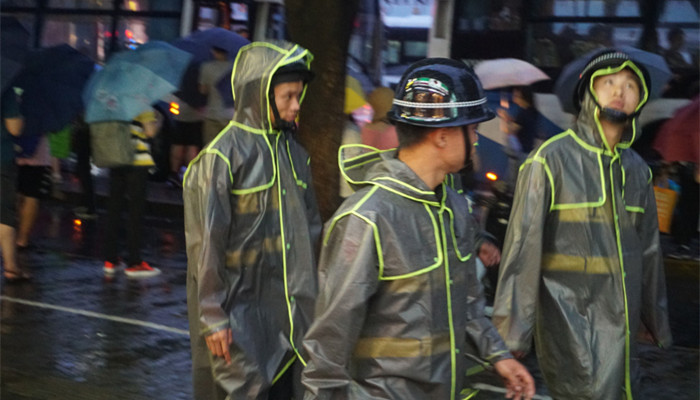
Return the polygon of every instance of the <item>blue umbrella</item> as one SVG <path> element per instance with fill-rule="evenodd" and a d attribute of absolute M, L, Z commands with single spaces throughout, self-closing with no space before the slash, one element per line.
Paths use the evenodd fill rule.
<path fill-rule="evenodd" d="M 183 75 L 193 55 L 160 41 L 153 41 L 139 46 L 136 50 L 117 53 L 108 61 L 104 68 L 93 75 L 83 93 L 86 106 L 85 120 L 89 123 L 103 121 L 129 121 L 167 94 L 176 91 Z"/>
<path fill-rule="evenodd" d="M 2 16 L 0 20 L 0 65 L 1 91 L 5 90 L 20 71 L 25 60 L 25 57 L 29 50 L 29 41 L 30 35 L 26 28 L 14 17 Z"/>
<path fill-rule="evenodd" d="M 660 97 L 662 90 L 672 75 L 670 70 L 663 57 L 659 55 L 628 46 L 620 46 L 613 48 L 629 55 L 632 60 L 635 64 L 643 66 L 649 74 L 649 81 L 647 84 L 649 88 L 649 100 Z M 581 74 L 588 63 L 607 49 L 596 49 L 577 59 L 571 62 L 564 67 L 554 86 L 554 91 L 560 101 L 564 111 L 574 114 L 578 113 L 574 103 L 574 90 Z"/>
<path fill-rule="evenodd" d="M 187 36 L 175 40 L 172 44 L 178 48 L 187 51 L 193 55 L 193 62 L 198 63 L 204 62 L 212 59 L 210 51 L 212 47 L 217 47 L 226 51 L 229 59 L 234 60 L 240 48 L 250 43 L 248 40 L 233 32 L 223 28 L 216 27 L 205 30 L 197 31 Z"/>
<path fill-rule="evenodd" d="M 84 106 L 81 95 L 84 87 L 94 70 L 94 62 L 88 57 L 66 44 L 42 49 L 30 53 L 27 57 L 23 70 L 12 84 L 22 89 L 21 112 L 25 118 L 25 123 L 23 136 L 34 136 L 62 129 L 84 110 Z"/>
<path fill-rule="evenodd" d="M 193 54 L 193 59 L 183 80 L 179 91 L 176 95 L 195 108 L 206 104 L 206 97 L 201 95 L 198 90 L 198 74 L 201 63 L 212 60 L 211 47 L 217 47 L 226 51 L 229 59 L 234 60 L 240 48 L 250 43 L 246 38 L 224 28 L 216 27 L 205 30 L 195 32 L 185 37 L 177 39 L 171 43 L 176 47 Z M 232 93 L 230 83 L 230 75 L 218 83 L 217 88 L 220 92 L 225 106 L 231 107 L 233 103 Z"/>

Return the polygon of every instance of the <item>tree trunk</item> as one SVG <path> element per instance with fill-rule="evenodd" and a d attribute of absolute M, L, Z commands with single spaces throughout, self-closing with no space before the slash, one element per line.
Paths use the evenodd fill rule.
<path fill-rule="evenodd" d="M 339 190 L 339 171 L 337 157 L 346 118 L 343 113 L 345 90 L 346 63 L 349 41 L 360 0 L 285 0 L 285 6 L 290 40 L 310 50 L 314 56 L 312 68 L 316 75 L 309 86 L 301 110 L 299 139 L 311 156 L 311 167 L 321 215 L 324 221 L 330 218 L 340 203 Z"/>

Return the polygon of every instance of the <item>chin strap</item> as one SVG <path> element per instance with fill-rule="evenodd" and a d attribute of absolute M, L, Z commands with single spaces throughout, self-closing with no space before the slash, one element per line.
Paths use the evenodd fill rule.
<path fill-rule="evenodd" d="M 641 110 L 628 114 L 622 111 L 614 109 L 608 107 L 604 107 L 597 101 L 596 97 L 591 93 L 591 98 L 600 110 L 600 115 L 602 118 L 615 123 L 624 123 L 638 116 Z"/>
<path fill-rule="evenodd" d="M 472 145 L 469 136 L 468 129 L 465 127 L 463 127 L 462 130 L 464 136 L 465 144 L 465 164 L 462 171 L 473 172 L 473 162 L 471 156 Z"/>

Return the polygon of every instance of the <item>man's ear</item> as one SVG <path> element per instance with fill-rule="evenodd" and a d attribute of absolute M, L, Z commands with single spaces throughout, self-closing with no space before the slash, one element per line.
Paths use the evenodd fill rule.
<path fill-rule="evenodd" d="M 437 128 L 428 134 L 428 136 L 435 147 L 442 148 L 446 148 L 448 140 L 447 139 L 447 130 L 444 128 Z"/>

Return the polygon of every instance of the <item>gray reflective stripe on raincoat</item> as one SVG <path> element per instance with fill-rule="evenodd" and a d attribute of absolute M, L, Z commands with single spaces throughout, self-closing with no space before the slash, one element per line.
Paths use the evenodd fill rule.
<path fill-rule="evenodd" d="M 395 158 L 393 151 L 371 152 L 342 162 L 348 182 L 359 189 L 343 203 L 334 216 L 325 226 L 319 270 L 319 297 L 317 301 L 315 319 L 303 342 L 309 357 L 302 379 L 307 389 L 306 398 L 339 399 L 455 399 L 461 391 L 465 372 L 465 352 L 468 346 L 476 349 L 476 355 L 494 362 L 510 356 L 495 329 L 483 313 L 483 290 L 477 278 L 472 252 L 475 224 L 468 212 L 466 199 L 444 185 L 436 192 L 428 188 L 406 164 Z"/>
<path fill-rule="evenodd" d="M 641 320 L 661 347 L 670 345 L 671 337 L 668 323 L 665 282 L 660 249 L 656 207 L 649 168 L 635 152 L 629 149 L 636 132 L 635 122 L 626 130 L 619 145 L 612 151 L 604 140 L 592 99 L 587 92 L 576 128 L 553 137 L 532 153 L 521 167 L 503 253 L 493 317 L 493 321 L 511 350 L 529 351 L 533 335 L 541 368 L 553 397 L 564 399 L 632 399 L 632 357 Z"/>
<path fill-rule="evenodd" d="M 230 326 L 233 332 L 232 365 L 226 366 L 221 359 L 214 359 L 215 379 L 234 398 L 265 396 L 270 385 L 300 354 L 303 336 L 311 321 L 317 288 L 315 250 L 321 227 L 311 180 L 308 155 L 289 133 L 276 131 L 271 128 L 267 95 L 271 76 L 279 67 L 301 59 L 308 64 L 312 57 L 307 51 L 289 43 L 254 43 L 242 49 L 234 65 L 233 81 L 236 100 L 234 120 L 191 163 L 184 180 L 184 200 L 188 263 L 188 303 L 194 353 L 208 353 L 202 337 Z M 193 354 L 193 358 L 207 359 L 203 354 Z"/>

